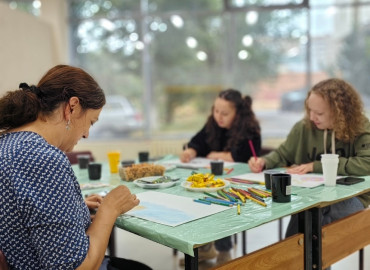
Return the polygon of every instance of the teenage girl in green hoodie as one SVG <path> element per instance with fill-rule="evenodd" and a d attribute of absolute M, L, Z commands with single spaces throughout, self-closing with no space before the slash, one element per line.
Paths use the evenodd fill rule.
<path fill-rule="evenodd" d="M 305 103 L 306 114 L 304 119 L 295 124 L 285 141 L 274 151 L 265 156 L 256 159 L 251 158 L 248 163 L 252 172 L 258 172 L 264 169 L 283 167 L 288 166 L 287 173 L 295 174 L 316 173 L 322 173 L 321 154 L 331 153 L 333 148 L 339 156 L 338 175 L 356 175 L 361 176 L 370 175 L 370 124 L 364 113 L 361 98 L 354 88 L 346 82 L 340 79 L 327 79 L 316 84 L 308 93 Z M 323 217 L 322 224 L 324 225 L 365 208 L 370 205 L 370 192 L 329 206 L 322 209 Z M 298 222 L 296 216 L 292 216 L 286 235 L 290 236 L 298 232 Z"/>

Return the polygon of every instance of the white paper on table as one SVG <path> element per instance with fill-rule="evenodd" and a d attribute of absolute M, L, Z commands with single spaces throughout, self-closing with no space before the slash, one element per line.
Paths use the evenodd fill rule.
<path fill-rule="evenodd" d="M 324 179 L 322 174 L 305 174 L 301 175 L 297 174 L 290 174 L 291 176 L 292 182 L 292 186 L 301 187 L 313 188 L 324 184 Z M 231 178 L 233 178 L 252 181 L 259 182 L 264 182 L 264 172 L 260 172 L 262 173 L 250 173 L 239 175 L 234 176 Z M 281 171 L 281 173 L 285 173 L 287 172 Z"/>
<path fill-rule="evenodd" d="M 178 159 L 167 160 L 161 163 L 166 164 L 168 164 L 177 166 L 182 167 L 180 166 L 197 169 L 200 168 L 210 168 L 210 162 L 215 160 L 205 158 L 197 157 L 186 163 L 185 162 L 181 162 L 181 160 L 177 158 Z M 224 167 L 231 167 L 237 164 L 238 163 L 224 161 Z"/>
<path fill-rule="evenodd" d="M 110 184 L 102 183 L 82 183 L 84 184 L 80 184 L 81 191 L 82 190 L 94 189 L 106 187 L 110 187 Z"/>
<path fill-rule="evenodd" d="M 192 198 L 170 194 L 152 191 L 145 192 L 136 194 L 140 201 L 140 205 L 125 213 L 124 215 L 132 216 L 158 223 L 174 227 L 184 223 L 211 215 L 230 209 L 230 207 L 213 204 L 210 205 L 194 202 Z"/>

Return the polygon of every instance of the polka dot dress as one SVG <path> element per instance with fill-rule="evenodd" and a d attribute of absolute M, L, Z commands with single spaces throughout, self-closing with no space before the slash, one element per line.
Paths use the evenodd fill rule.
<path fill-rule="evenodd" d="M 38 134 L 31 132 L 17 132 L 0 135 L 0 248 L 3 252 L 11 269 L 76 269 L 86 257 L 89 246 L 89 239 L 85 232 L 90 224 L 90 218 L 88 209 L 84 202 L 79 186 L 70 164 L 65 154 L 57 148 L 49 144 Z"/>

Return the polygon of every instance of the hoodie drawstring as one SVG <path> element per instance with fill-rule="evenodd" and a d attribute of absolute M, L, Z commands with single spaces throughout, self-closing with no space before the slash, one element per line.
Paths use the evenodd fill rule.
<path fill-rule="evenodd" d="M 335 132 L 333 129 L 331 136 L 331 146 L 332 154 L 335 154 Z M 326 154 L 326 151 L 327 147 L 326 149 L 327 135 L 327 129 L 325 129 L 324 132 L 324 154 Z"/>

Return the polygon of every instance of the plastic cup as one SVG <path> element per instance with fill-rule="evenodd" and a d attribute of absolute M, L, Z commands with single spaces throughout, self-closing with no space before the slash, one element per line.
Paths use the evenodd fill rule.
<path fill-rule="evenodd" d="M 118 168 L 120 161 L 120 152 L 114 151 L 110 151 L 112 152 L 108 152 L 108 159 L 110 168 L 110 172 L 113 173 L 118 173 Z"/>
<path fill-rule="evenodd" d="M 101 177 L 102 164 L 100 163 L 91 163 L 89 164 L 88 165 L 88 171 L 89 179 L 92 180 L 99 180 Z"/>
<path fill-rule="evenodd" d="M 264 173 L 265 186 L 267 190 L 268 189 L 271 190 L 271 183 L 272 175 L 274 174 L 281 173 L 281 171 L 275 170 L 265 170 Z"/>
<path fill-rule="evenodd" d="M 121 161 L 121 166 L 124 167 L 128 167 L 134 164 L 135 164 L 135 160 L 125 160 Z"/>
<path fill-rule="evenodd" d="M 138 159 L 140 163 L 143 162 L 148 162 L 149 160 L 149 152 L 145 151 L 141 152 L 139 152 L 138 155 Z"/>
<path fill-rule="evenodd" d="M 90 160 L 90 156 L 88 155 L 77 155 L 77 158 L 80 170 L 81 169 L 86 169 L 88 165 Z"/>
<path fill-rule="evenodd" d="M 283 173 L 277 173 L 271 175 L 271 179 L 272 197 L 273 202 L 283 203 L 292 201 L 291 200 L 291 175 Z"/>
<path fill-rule="evenodd" d="M 222 161 L 212 161 L 210 162 L 211 168 L 211 170 L 212 174 L 217 175 L 221 175 L 223 174 L 223 170 L 224 162 Z"/>
<path fill-rule="evenodd" d="M 325 186 L 336 186 L 337 170 L 338 170 L 339 156 L 336 154 L 322 154 L 321 156 L 321 160 L 323 172 Z"/>

